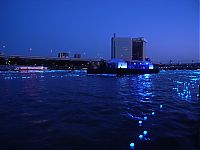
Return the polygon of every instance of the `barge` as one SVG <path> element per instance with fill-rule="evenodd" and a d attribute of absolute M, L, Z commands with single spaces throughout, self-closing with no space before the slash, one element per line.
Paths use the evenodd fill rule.
<path fill-rule="evenodd" d="M 87 74 L 97 74 L 101 75 L 106 74 L 116 74 L 118 76 L 126 75 L 143 74 L 151 74 L 158 73 L 159 71 L 159 69 L 154 67 L 154 66 L 151 62 L 147 61 L 130 61 L 116 60 L 117 59 L 106 62 L 105 62 L 101 64 L 97 67 L 91 67 L 87 69 Z"/>

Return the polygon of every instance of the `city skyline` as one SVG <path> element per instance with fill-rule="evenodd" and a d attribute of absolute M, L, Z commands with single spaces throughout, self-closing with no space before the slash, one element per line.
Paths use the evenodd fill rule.
<path fill-rule="evenodd" d="M 4 0 L 0 2 L 0 14 L 1 20 L 0 29 L 1 33 L 0 38 L 0 51 L 1 51 L 8 55 L 20 55 L 57 56 L 58 52 L 85 53 L 85 57 L 101 57 L 107 59 L 111 58 L 111 45 L 110 41 L 114 32 L 118 37 L 144 37 L 148 40 L 146 50 L 147 56 L 156 61 L 173 60 L 199 60 L 199 0 L 187 0 L 165 1 L 154 0 L 150 2 L 134 0 L 118 1 L 93 1 L 89 0 L 83 1 L 77 0 L 73 1 L 69 0 L 68 1 L 62 0 L 58 1 L 52 0 L 48 1 L 19 0 Z"/>

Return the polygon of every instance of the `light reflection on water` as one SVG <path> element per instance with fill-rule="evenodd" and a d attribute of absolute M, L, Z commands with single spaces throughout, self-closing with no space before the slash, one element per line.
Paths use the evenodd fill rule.
<path fill-rule="evenodd" d="M 173 108 L 167 111 L 170 112 L 176 111 L 175 105 L 179 103 L 179 101 L 187 101 L 189 105 L 195 103 L 199 108 L 199 103 L 196 94 L 198 92 L 197 88 L 200 80 L 199 74 L 195 71 L 176 71 L 175 73 L 171 71 L 167 72 L 164 71 L 159 74 L 148 74 L 144 75 L 134 76 L 127 78 L 126 77 L 119 79 L 120 86 L 119 91 L 119 95 L 121 95 L 124 100 L 123 102 L 126 107 L 125 110 L 127 110 L 121 114 L 128 117 L 127 118 L 134 121 L 135 120 L 139 121 L 143 119 L 146 115 L 151 121 L 145 126 L 152 126 L 157 120 L 151 115 L 159 116 L 160 112 L 161 113 L 168 110 L 162 109 L 169 106 Z M 141 109 L 142 106 L 146 109 L 139 112 L 135 110 Z M 141 134 L 141 126 L 139 131 L 134 134 L 138 135 Z M 137 139 L 137 137 L 133 135 L 133 139 Z M 164 102 L 167 105 L 163 105 Z M 159 100 L 159 96 L 160 98 L 162 100 Z M 198 110 L 196 113 L 198 114 Z M 162 118 L 158 118 L 159 120 Z M 153 137 L 149 138 L 149 140 Z M 129 96 L 132 95 L 132 97 Z M 181 106 L 176 106 L 179 107 Z"/>
<path fill-rule="evenodd" d="M 140 98 L 138 99 L 142 102 L 151 102 L 149 101 L 154 95 L 153 96 L 152 84 L 153 84 L 151 79 L 151 75 L 149 74 L 144 74 L 146 75 L 142 75 L 130 77 L 129 78 L 125 77 L 124 77 L 120 79 L 119 80 L 120 85 L 119 94 L 123 96 L 132 94 L 133 98 Z"/>
<path fill-rule="evenodd" d="M 144 74 L 146 75 L 140 75 L 139 77 L 138 86 L 139 84 L 138 91 L 140 97 L 140 101 L 143 102 L 151 102 L 151 98 L 155 97 L 154 96 L 152 88 L 153 89 L 152 75 L 148 74 Z"/>
<path fill-rule="evenodd" d="M 175 82 L 175 87 L 173 89 L 179 97 L 183 100 L 192 100 L 192 96 L 191 94 L 193 90 L 193 89 L 197 88 L 198 83 L 196 83 L 200 81 L 200 78 L 198 74 L 199 74 L 198 72 L 194 72 L 195 75 L 196 73 L 196 76 L 194 75 L 183 76 L 182 78 L 173 80 L 174 84 Z M 195 92 L 198 93 L 198 91 Z"/>

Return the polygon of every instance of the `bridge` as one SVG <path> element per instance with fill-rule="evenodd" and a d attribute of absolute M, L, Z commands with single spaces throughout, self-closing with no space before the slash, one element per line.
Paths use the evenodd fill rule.
<path fill-rule="evenodd" d="M 173 63 L 169 64 L 156 64 L 157 67 L 162 70 L 200 70 L 200 63 Z"/>

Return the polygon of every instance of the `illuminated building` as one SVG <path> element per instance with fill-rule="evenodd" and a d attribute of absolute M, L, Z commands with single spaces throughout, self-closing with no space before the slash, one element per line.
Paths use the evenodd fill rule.
<path fill-rule="evenodd" d="M 146 41 L 145 39 L 141 37 L 142 38 L 136 38 L 120 37 L 116 37 L 114 33 L 114 37 L 112 37 L 111 42 L 111 58 L 118 59 L 122 59 L 127 61 L 134 60 L 144 60 L 145 56 L 144 58 L 145 45 Z"/>

